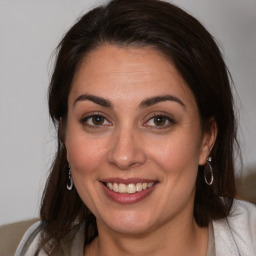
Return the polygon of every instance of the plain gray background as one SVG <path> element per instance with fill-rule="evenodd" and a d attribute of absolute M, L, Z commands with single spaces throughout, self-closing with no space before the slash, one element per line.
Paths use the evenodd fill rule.
<path fill-rule="evenodd" d="M 73 0 L 0 0 L 0 153 L 0 225 L 7 223 L 38 216 L 41 195 L 55 149 L 55 132 L 49 120 L 47 106 L 47 89 L 54 60 L 51 56 L 63 34 L 74 22 L 79 16 L 99 3 L 105 1 Z M 215 37 L 222 49 L 224 57 L 233 77 L 237 91 L 235 95 L 239 112 L 239 133 L 244 162 L 243 175 L 246 175 L 249 167 L 256 166 L 256 116 L 255 112 L 256 102 L 256 0 L 177 0 L 172 2 L 182 7 L 200 20 Z"/>

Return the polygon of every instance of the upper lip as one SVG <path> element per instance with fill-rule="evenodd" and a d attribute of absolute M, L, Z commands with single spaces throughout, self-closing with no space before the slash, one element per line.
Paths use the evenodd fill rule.
<path fill-rule="evenodd" d="M 126 184 L 146 183 L 155 183 L 158 181 L 150 179 L 136 178 L 126 178 L 128 179 L 119 178 L 115 177 L 117 178 L 108 178 L 100 180 L 100 182 L 105 183 L 117 183 L 121 184 L 120 183 L 128 185 Z"/>

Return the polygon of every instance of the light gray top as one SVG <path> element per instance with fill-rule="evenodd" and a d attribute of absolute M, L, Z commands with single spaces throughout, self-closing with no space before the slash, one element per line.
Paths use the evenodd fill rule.
<path fill-rule="evenodd" d="M 210 222 L 208 229 L 208 242 L 207 255 L 205 256 L 216 256 L 215 245 L 215 241 L 213 228 L 213 224 L 211 223 Z"/>

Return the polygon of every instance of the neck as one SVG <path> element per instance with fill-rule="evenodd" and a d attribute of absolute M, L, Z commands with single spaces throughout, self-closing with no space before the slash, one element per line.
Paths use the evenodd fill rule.
<path fill-rule="evenodd" d="M 148 231 L 143 234 L 121 234 L 105 228 L 104 225 L 98 225 L 99 236 L 86 248 L 85 255 L 88 256 L 115 256 L 119 255 L 128 256 L 145 256 L 152 255 L 157 256 L 175 255 L 204 256 L 206 255 L 208 239 L 208 228 L 200 228 L 196 223 L 193 217 L 189 220 L 184 221 L 184 217 L 181 221 L 172 222 L 174 221 L 169 221 L 154 229 Z"/>

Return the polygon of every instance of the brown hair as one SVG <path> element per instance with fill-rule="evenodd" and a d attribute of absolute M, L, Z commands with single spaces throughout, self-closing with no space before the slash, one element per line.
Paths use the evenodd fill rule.
<path fill-rule="evenodd" d="M 59 45 L 57 58 L 49 89 L 49 112 L 58 132 L 58 148 L 44 192 L 41 209 L 43 237 L 41 245 L 50 240 L 52 246 L 56 245 L 75 224 L 84 221 L 86 226 L 85 243 L 92 241 L 97 235 L 96 219 L 80 198 L 75 188 L 71 192 L 66 189 L 68 181 L 66 150 L 61 140 L 61 120 L 65 120 L 68 108 L 67 100 L 75 73 L 84 56 L 94 49 L 105 43 L 128 47 L 142 47 L 151 46 L 165 54 L 174 64 L 194 94 L 198 106 L 203 126 L 212 118 L 216 119 L 218 130 L 216 141 L 211 153 L 213 159 L 214 181 L 213 186 L 205 185 L 203 174 L 203 167 L 199 166 L 194 207 L 194 216 L 199 226 L 207 226 L 211 219 L 217 219 L 225 217 L 229 214 L 235 194 L 234 167 L 234 144 L 236 140 L 236 129 L 232 96 L 228 71 L 218 47 L 213 38 L 201 24 L 193 17 L 176 6 L 162 1 L 152 0 L 113 0 L 106 5 L 94 9 L 83 16 L 76 23 L 66 34 Z"/>

